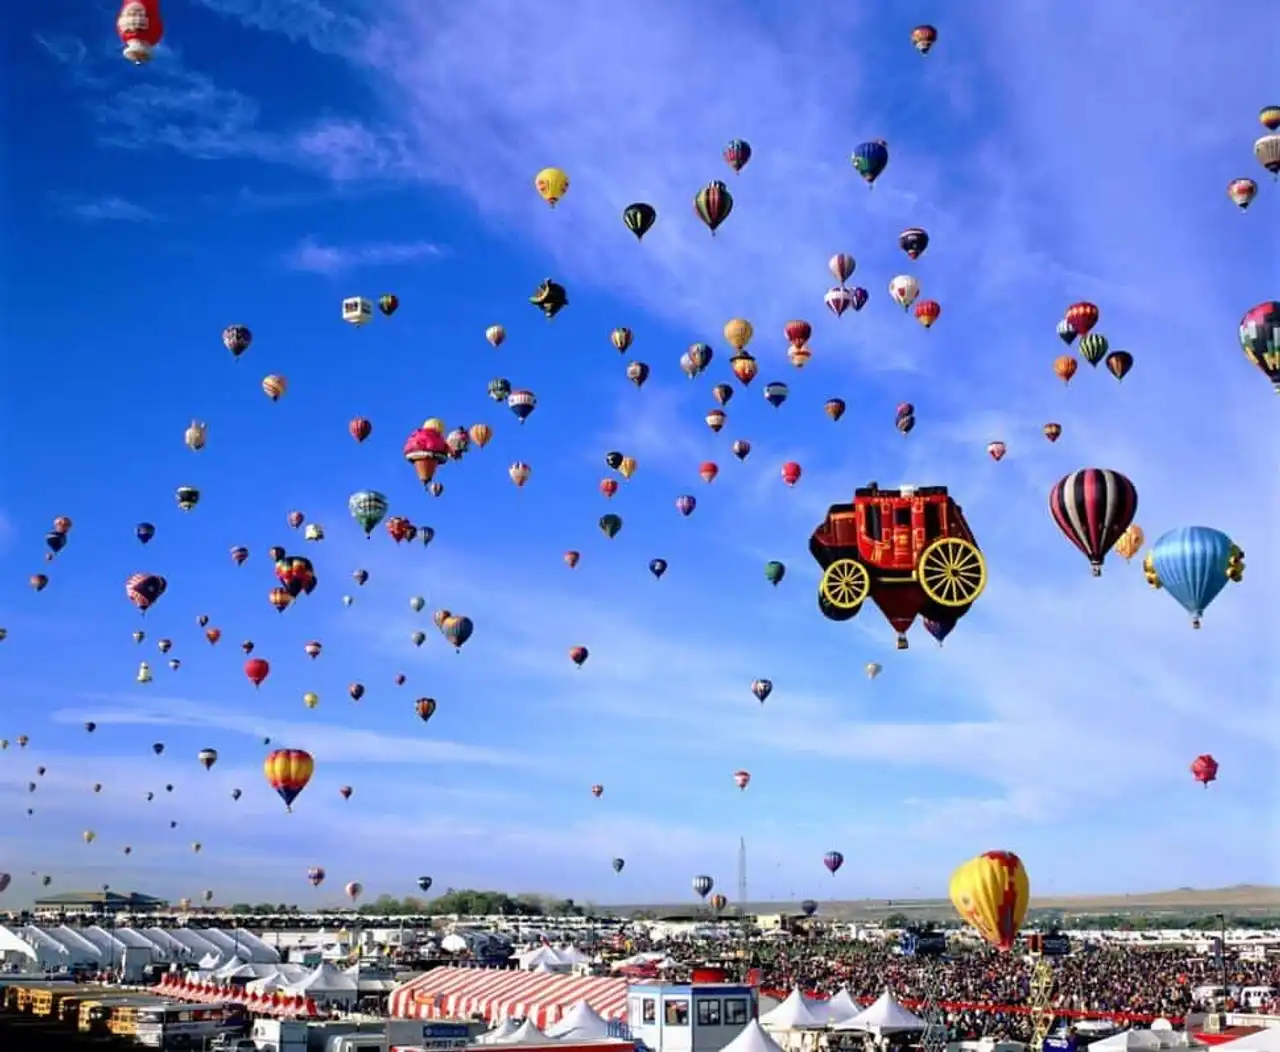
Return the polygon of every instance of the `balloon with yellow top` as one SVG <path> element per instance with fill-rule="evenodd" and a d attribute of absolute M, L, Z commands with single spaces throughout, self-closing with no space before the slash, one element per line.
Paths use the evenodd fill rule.
<path fill-rule="evenodd" d="M 987 851 L 959 866 L 951 876 L 949 890 L 950 899 L 960 917 L 969 924 L 991 945 L 1006 952 L 1013 948 L 1018 932 L 1026 916 L 1030 895 L 1029 878 L 1020 858 L 1011 851 Z"/>
<path fill-rule="evenodd" d="M 535 187 L 540 195 L 553 209 L 567 191 L 570 184 L 569 177 L 563 170 L 553 167 L 548 167 L 539 171 L 535 177 L 534 182 Z"/>

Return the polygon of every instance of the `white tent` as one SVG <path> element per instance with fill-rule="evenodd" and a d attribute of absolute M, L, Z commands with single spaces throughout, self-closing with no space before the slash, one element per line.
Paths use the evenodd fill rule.
<path fill-rule="evenodd" d="M 845 1022 L 855 1017 L 862 1011 L 862 1007 L 852 997 L 846 986 L 826 1002 L 826 1022 L 830 1025 Z"/>
<path fill-rule="evenodd" d="M 1261 1030 L 1214 1046 L 1214 1052 L 1262 1052 L 1280 1052 L 1280 1027 L 1266 1027 Z"/>
<path fill-rule="evenodd" d="M 585 1000 L 581 1000 L 572 1006 L 561 1019 L 546 1029 L 547 1036 L 572 1042 L 593 1042 L 610 1037 L 609 1023 Z"/>
<path fill-rule="evenodd" d="M 928 1028 L 926 1022 L 903 1007 L 889 990 L 885 990 L 874 1003 L 852 1018 L 832 1028 L 841 1031 L 860 1031 L 870 1033 L 878 1037 L 883 1035 L 921 1030 Z"/>
<path fill-rule="evenodd" d="M 546 972 L 550 971 L 563 972 L 571 968 L 573 962 L 567 960 L 558 952 L 549 946 L 544 945 L 523 953 L 516 955 L 521 970 Z"/>
<path fill-rule="evenodd" d="M 546 1034 L 537 1028 L 530 1019 L 526 1020 L 508 1036 L 501 1038 L 496 1038 L 489 1043 L 496 1045 L 546 1045 L 549 1040 Z"/>
<path fill-rule="evenodd" d="M 502 1018 L 500 1022 L 493 1028 L 475 1039 L 477 1044 L 491 1044 L 500 1043 L 505 1039 L 511 1037 L 518 1029 L 518 1025 L 510 1016 Z"/>
<path fill-rule="evenodd" d="M 1089 1047 L 1100 1052 L 1158 1052 L 1163 1049 L 1188 1048 L 1188 1040 L 1184 1032 L 1177 1032 L 1169 1028 L 1165 1029 L 1132 1029 L 1113 1034 L 1101 1040 L 1093 1042 Z"/>
<path fill-rule="evenodd" d="M 289 984 L 284 992 L 291 994 L 299 994 L 310 998 L 318 1004 L 350 1004 L 358 999 L 358 983 L 354 976 L 338 969 L 330 962 L 322 962 L 318 967 L 296 982 Z"/>
<path fill-rule="evenodd" d="M 824 1025 L 823 1010 L 807 1001 L 798 987 L 793 989 L 786 999 L 759 1019 L 760 1025 L 767 1030 L 784 1030 L 814 1028 L 819 1028 Z"/>
<path fill-rule="evenodd" d="M 725 1046 L 722 1052 L 783 1052 L 782 1046 L 769 1035 L 762 1027 L 761 1023 L 754 1019 L 748 1021 L 736 1037 Z"/>
<path fill-rule="evenodd" d="M 288 978 L 277 970 L 272 973 L 253 980 L 245 984 L 245 992 L 250 993 L 268 994 L 281 989 L 290 984 Z"/>

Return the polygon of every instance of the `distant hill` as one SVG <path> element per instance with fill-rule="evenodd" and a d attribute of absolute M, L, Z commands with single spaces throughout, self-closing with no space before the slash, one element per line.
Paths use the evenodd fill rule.
<path fill-rule="evenodd" d="M 1199 914 L 1227 912 L 1239 915 L 1280 913 L 1280 886 L 1260 885 L 1237 885 L 1218 889 L 1180 889 L 1150 892 L 1032 897 L 1031 910 L 1059 910 L 1067 913 L 1088 914 L 1190 913 Z M 886 899 L 824 900 L 820 901 L 822 915 L 875 921 L 895 912 L 919 919 L 946 919 L 954 912 L 946 899 Z M 690 914 L 690 905 L 686 902 L 677 904 L 650 904 L 612 907 L 616 912 L 628 913 L 644 911 L 662 915 Z M 749 902 L 744 912 L 762 914 L 797 911 L 797 901 L 785 902 Z"/>

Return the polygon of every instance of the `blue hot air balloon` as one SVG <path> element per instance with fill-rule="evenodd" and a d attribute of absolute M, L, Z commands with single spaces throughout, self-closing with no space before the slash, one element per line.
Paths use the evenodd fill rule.
<path fill-rule="evenodd" d="M 135 533 L 139 541 L 144 544 L 148 543 L 154 536 L 156 532 L 156 528 L 153 524 L 146 522 L 142 522 L 137 525 L 135 529 Z"/>
<path fill-rule="evenodd" d="M 771 382 L 766 385 L 763 392 L 765 400 L 775 409 L 781 406 L 787 399 L 789 395 L 789 388 L 787 384 L 780 382 Z"/>
<path fill-rule="evenodd" d="M 666 571 L 668 567 L 668 563 L 665 559 L 659 558 L 654 558 L 649 562 L 648 567 L 650 572 L 656 579 L 660 579 Z"/>
<path fill-rule="evenodd" d="M 852 153 L 851 162 L 870 187 L 886 167 L 889 159 L 888 146 L 882 139 L 860 143 Z"/>
<path fill-rule="evenodd" d="M 1163 588 L 1191 615 L 1193 628 L 1199 628 L 1205 611 L 1229 581 L 1238 582 L 1243 579 L 1244 553 L 1224 532 L 1208 527 L 1192 526 L 1173 529 L 1161 536 L 1150 548 L 1143 565 L 1148 584 L 1158 589 Z"/>

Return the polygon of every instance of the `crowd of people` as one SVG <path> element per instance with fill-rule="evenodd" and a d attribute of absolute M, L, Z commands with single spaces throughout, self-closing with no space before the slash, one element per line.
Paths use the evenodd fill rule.
<path fill-rule="evenodd" d="M 888 946 L 839 940 L 756 941 L 727 955 L 724 961 L 735 981 L 755 981 L 762 990 L 783 994 L 797 987 L 808 993 L 830 994 L 844 988 L 864 1003 L 887 989 L 909 1006 L 933 999 L 943 1007 L 954 1039 L 990 1035 L 1024 1040 L 1030 1033 L 1031 1019 L 1027 1011 L 1035 962 L 1024 953 L 1001 953 L 985 948 L 952 949 L 938 959 L 908 957 Z M 1069 956 L 1053 959 L 1054 987 L 1051 1003 L 1060 1015 L 1080 1013 L 1124 1021 L 1127 1016 L 1179 1019 L 1195 1008 L 1195 990 L 1208 986 L 1280 988 L 1280 961 L 1247 961 L 1229 954 L 1223 965 L 1213 955 L 1196 955 L 1191 950 L 1112 947 L 1076 947 Z M 667 943 L 660 948 L 677 963 L 677 974 L 707 960 L 707 946 Z M 991 1009 L 962 1008 L 958 1005 L 990 1005 Z M 1023 1011 L 1002 1011 L 994 1006 L 1013 1006 Z"/>

